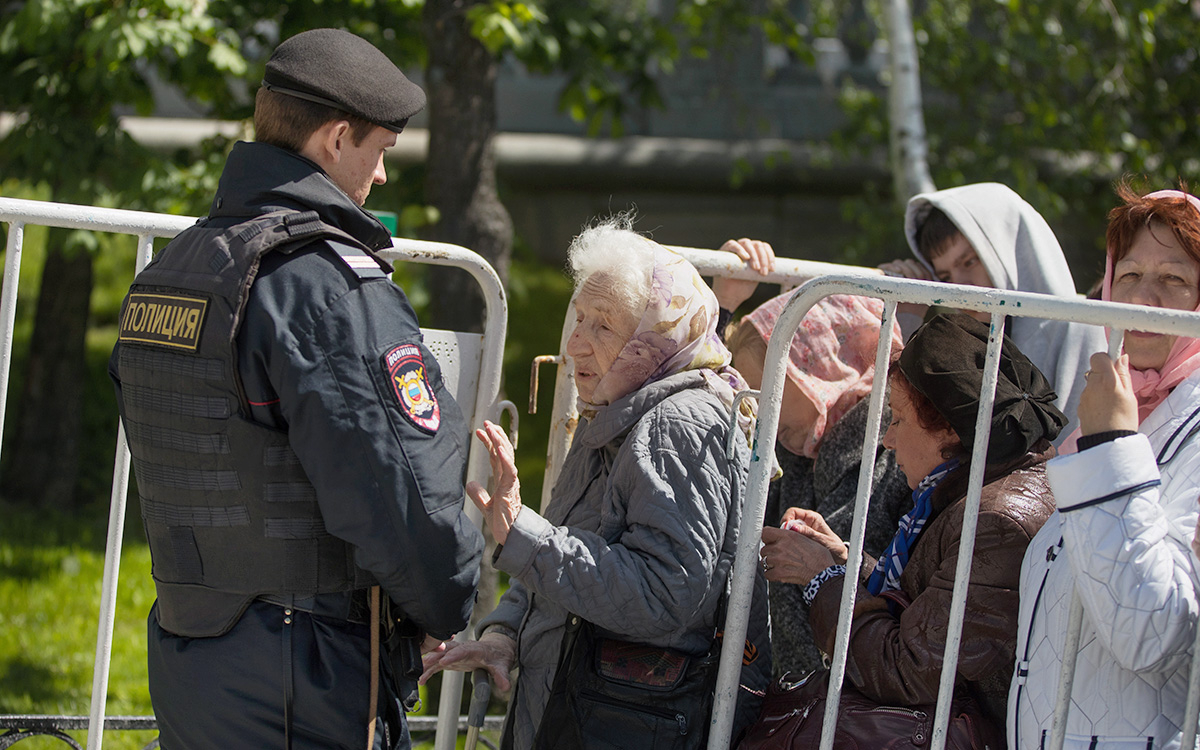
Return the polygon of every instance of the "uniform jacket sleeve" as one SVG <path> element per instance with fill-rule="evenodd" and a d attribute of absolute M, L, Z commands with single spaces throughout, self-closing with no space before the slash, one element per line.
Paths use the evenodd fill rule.
<path fill-rule="evenodd" d="M 1120 665 L 1131 671 L 1173 671 L 1181 666 L 1193 641 L 1198 606 L 1195 586 L 1194 557 L 1188 545 L 1197 519 L 1197 499 L 1200 495 L 1200 451 L 1193 447 L 1174 457 L 1169 477 L 1161 476 L 1149 441 L 1144 435 L 1134 435 L 1103 443 L 1076 454 L 1056 458 L 1048 464 L 1048 473 L 1058 504 L 1064 545 L 1080 599 L 1096 633 Z"/>
<path fill-rule="evenodd" d="M 672 400 L 644 416 L 620 450 L 609 475 L 599 534 L 553 524 L 527 507 L 518 516 L 497 561 L 497 567 L 520 579 L 528 589 L 622 637 L 668 647 L 680 645 L 671 639 L 696 623 L 698 615 L 716 594 L 711 587 L 725 535 L 731 495 L 731 468 L 724 455 L 724 427 L 702 418 L 695 410 L 679 409 Z"/>
<path fill-rule="evenodd" d="M 354 545 L 357 565 L 373 574 L 392 600 L 428 634 L 444 639 L 464 628 L 473 605 L 483 538 L 463 513 L 466 428 L 463 416 L 445 388 L 436 359 L 421 345 L 426 379 L 441 408 L 437 430 L 421 429 L 403 410 L 382 358 L 399 344 L 421 344 L 416 319 L 402 291 L 386 277 L 359 280 L 328 250 L 304 253 L 263 274 L 255 284 L 239 338 L 247 384 L 247 399 L 255 401 L 254 373 L 261 373 L 276 399 L 293 448 L 314 487 L 327 531 Z"/>
<path fill-rule="evenodd" d="M 886 602 L 859 586 L 853 618 L 846 675 L 867 696 L 884 704 L 911 705 L 936 702 L 958 556 L 959 533 L 944 533 L 930 539 L 931 526 L 914 549 L 914 556 L 923 544 L 936 544 L 937 550 L 920 550 L 925 556 L 935 552 L 938 560 L 927 585 L 896 618 L 889 612 Z M 978 681 L 1013 662 L 1018 600 L 1018 577 L 1023 555 L 1032 535 L 1026 527 L 1006 514 L 984 510 L 980 514 L 963 627 L 958 668 L 959 679 Z M 814 600 L 809 615 L 817 641 L 828 654 L 833 652 L 843 579 L 838 577 L 823 585 Z M 962 502 L 944 512 L 957 514 L 950 527 L 961 530 Z"/>

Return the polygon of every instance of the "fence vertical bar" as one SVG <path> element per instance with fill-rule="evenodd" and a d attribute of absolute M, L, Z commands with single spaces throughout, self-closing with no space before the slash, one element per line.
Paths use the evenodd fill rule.
<path fill-rule="evenodd" d="M 110 669 L 112 644 L 116 612 L 116 596 L 119 578 L 120 559 L 126 510 L 130 460 L 123 424 L 119 422 L 106 547 L 98 625 L 87 742 L 87 750 L 100 750 L 102 745 L 108 681 Z M 153 250 L 153 236 L 141 233 L 138 237 L 136 269 L 139 273 L 149 261 Z"/>
<path fill-rule="evenodd" d="M 1076 670 L 1084 613 L 1082 602 L 1076 589 L 1072 587 L 1071 600 L 1062 652 L 1062 659 L 1049 740 L 1047 750 L 1063 750 L 1067 728 L 1067 720 Z M 1114 328 L 1109 330 L 1109 357 L 1114 360 L 1119 357 L 1123 341 L 1123 330 Z"/>
<path fill-rule="evenodd" d="M 843 587 L 833 653 L 819 750 L 832 750 L 836 728 L 837 711 L 844 680 L 853 610 L 856 598 L 864 545 L 866 517 L 872 490 L 875 461 L 865 458 L 876 454 L 891 346 L 891 333 L 896 307 L 896 301 L 886 301 L 882 318 L 875 362 L 875 372 L 862 447 L 858 490 L 852 524 L 846 580 Z"/>
<path fill-rule="evenodd" d="M 966 600 L 972 563 L 993 409 L 1003 337 L 1005 314 L 992 313 L 975 429 L 968 488 L 950 611 L 947 636 L 932 735 L 931 750 L 942 750 L 945 743 L 961 642 Z"/>
<path fill-rule="evenodd" d="M 6 249 L 6 259 L 2 291 L 0 291 L 0 427 L 4 425 L 6 411 L 7 393 L 11 369 L 11 358 L 20 268 L 23 245 L 25 223 L 21 221 L 10 221 Z"/>
<path fill-rule="evenodd" d="M 751 463 L 735 556 L 730 575 L 732 582 L 721 649 L 708 742 L 708 750 L 723 750 L 729 746 L 737 697 L 754 582 L 758 565 L 757 561 L 771 465 L 775 449 L 779 411 L 777 407 L 759 411 L 751 452 Z M 786 355 L 792 335 L 818 295 L 799 292 L 786 303 L 768 343 L 759 402 L 776 405 L 781 401 L 785 377 Z"/>

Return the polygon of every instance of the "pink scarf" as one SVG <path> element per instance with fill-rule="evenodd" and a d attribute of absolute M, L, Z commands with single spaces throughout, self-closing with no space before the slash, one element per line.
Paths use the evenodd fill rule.
<path fill-rule="evenodd" d="M 812 433 L 802 449 L 804 456 L 815 458 L 825 431 L 872 390 L 874 366 L 884 302 L 878 299 L 844 295 L 832 295 L 821 300 L 809 310 L 791 341 L 787 371 L 788 378 L 816 405 L 817 414 Z M 767 301 L 746 317 L 764 339 L 768 340 L 784 307 L 794 292 L 789 292 Z M 903 342 L 898 324 L 892 326 L 891 349 L 893 354 L 902 348 Z"/>
<path fill-rule="evenodd" d="M 1143 421 L 1170 393 L 1180 383 L 1200 367 L 1200 339 L 1178 336 L 1161 370 L 1143 370 L 1131 369 L 1132 383 L 1139 405 L 1139 423 Z M 1186 198 L 1200 213 L 1200 198 L 1178 190 L 1161 190 L 1148 194 L 1146 198 Z M 1111 292 L 1113 268 L 1112 251 L 1110 247 L 1106 257 L 1106 266 L 1102 290 L 1102 300 L 1111 301 Z M 1200 305 L 1194 310 L 1200 312 Z"/>

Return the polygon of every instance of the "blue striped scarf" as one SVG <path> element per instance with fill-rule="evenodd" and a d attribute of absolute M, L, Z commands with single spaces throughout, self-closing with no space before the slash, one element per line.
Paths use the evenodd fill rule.
<path fill-rule="evenodd" d="M 898 529 L 890 544 L 878 560 L 875 568 L 869 577 L 866 585 L 871 594 L 878 595 L 884 590 L 900 590 L 900 577 L 908 561 L 912 545 L 916 542 L 932 511 L 932 495 L 935 488 L 959 463 L 957 457 L 941 464 L 922 480 L 913 492 L 914 507 L 899 520 Z"/>

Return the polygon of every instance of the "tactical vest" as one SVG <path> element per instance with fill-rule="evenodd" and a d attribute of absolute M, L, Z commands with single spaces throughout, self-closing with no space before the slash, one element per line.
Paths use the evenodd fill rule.
<path fill-rule="evenodd" d="M 359 241 L 321 221 L 316 212 L 282 211 L 227 228 L 214 228 L 204 221 L 180 234 L 138 275 L 121 309 L 119 366 L 124 419 L 152 561 L 160 625 L 170 632 L 189 637 L 217 636 L 232 627 L 251 600 L 261 595 L 310 595 L 354 590 L 374 583 L 369 574 L 355 567 L 351 546 L 326 532 L 314 492 L 285 433 L 246 419 L 246 399 L 237 368 L 236 335 L 261 260 L 268 252 L 293 249 L 322 238 L 352 249 L 374 265 Z"/>

